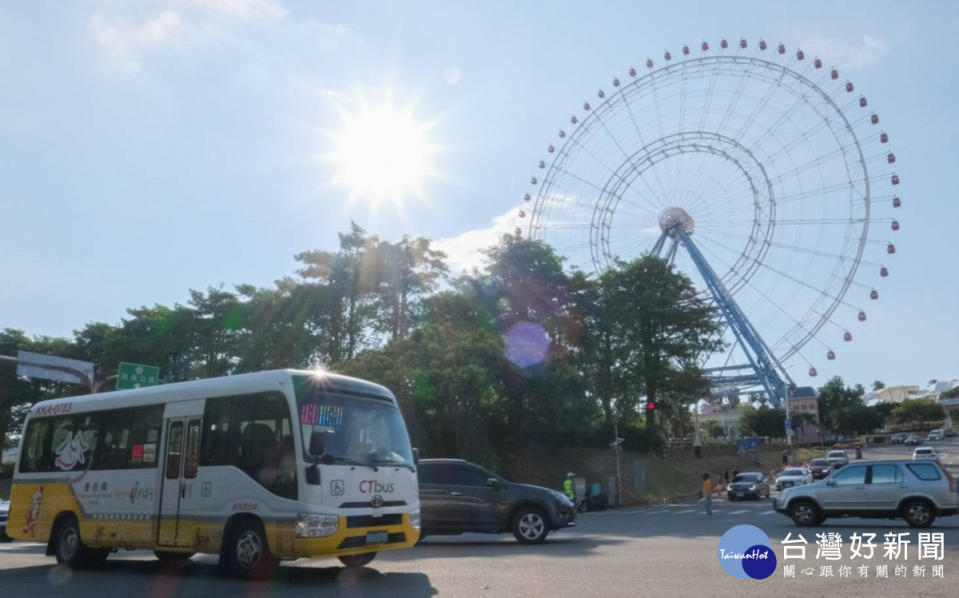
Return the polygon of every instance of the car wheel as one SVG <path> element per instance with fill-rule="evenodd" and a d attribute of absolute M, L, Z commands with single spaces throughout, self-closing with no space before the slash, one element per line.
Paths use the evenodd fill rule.
<path fill-rule="evenodd" d="M 936 518 L 933 508 L 928 502 L 921 500 L 908 502 L 903 508 L 903 516 L 907 522 L 911 527 L 922 528 L 929 527 Z"/>
<path fill-rule="evenodd" d="M 360 568 L 365 566 L 371 562 L 375 557 L 377 553 L 373 552 L 371 553 L 367 553 L 352 555 L 339 556 L 338 558 L 342 564 L 349 568 Z"/>
<path fill-rule="evenodd" d="M 812 526 L 818 524 L 821 520 L 817 507 L 811 502 L 803 500 L 795 502 L 790 508 L 790 515 L 794 522 L 799 526 Z"/>
<path fill-rule="evenodd" d="M 251 522 L 242 522 L 232 527 L 226 543 L 225 562 L 226 567 L 237 576 L 247 579 L 266 579 L 272 574 L 275 563 L 269 550 L 264 532 L 261 525 Z"/>
<path fill-rule="evenodd" d="M 520 543 L 529 544 L 539 543 L 544 541 L 549 532 L 546 516 L 539 508 L 523 508 L 518 511 L 514 518 L 512 527 L 514 535 Z"/>
<path fill-rule="evenodd" d="M 196 553 L 173 552 L 167 551 L 155 550 L 154 553 L 159 560 L 165 562 L 177 562 L 189 560 Z"/>

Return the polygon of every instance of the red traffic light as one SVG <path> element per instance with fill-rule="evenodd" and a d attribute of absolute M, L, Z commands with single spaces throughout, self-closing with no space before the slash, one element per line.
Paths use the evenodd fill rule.
<path fill-rule="evenodd" d="M 654 410 L 656 405 L 655 404 L 654 402 L 648 402 L 647 405 L 647 409 L 650 410 Z"/>

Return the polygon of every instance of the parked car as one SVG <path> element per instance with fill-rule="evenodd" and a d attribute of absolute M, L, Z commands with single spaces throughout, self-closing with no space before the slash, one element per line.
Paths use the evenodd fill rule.
<path fill-rule="evenodd" d="M 757 472 L 744 472 L 736 475 L 729 484 L 727 491 L 727 497 L 730 501 L 741 500 L 748 498 L 768 498 L 770 494 L 769 480 L 761 473 Z"/>
<path fill-rule="evenodd" d="M 9 501 L 0 498 L 0 542 L 8 542 L 12 539 L 6 534 L 8 516 L 10 505 Z"/>
<path fill-rule="evenodd" d="M 815 458 L 809 461 L 808 468 L 814 480 L 824 478 L 830 474 L 831 466 L 826 458 Z"/>
<path fill-rule="evenodd" d="M 937 460 L 922 461 L 896 460 L 858 463 L 844 467 L 823 481 L 786 489 L 773 500 L 773 509 L 791 517 L 798 526 L 817 525 L 829 517 L 843 517 L 847 516 L 892 518 L 901 516 L 911 527 L 928 527 L 937 517 L 959 514 L 959 496 L 956 492 L 956 481 Z"/>
<path fill-rule="evenodd" d="M 909 435 L 906 433 L 894 433 L 890 438 L 891 443 L 896 444 L 902 444 Z"/>
<path fill-rule="evenodd" d="M 809 470 L 805 468 L 787 468 L 776 478 L 775 483 L 777 490 L 781 490 L 785 488 L 812 483 L 813 477 Z"/>
<path fill-rule="evenodd" d="M 944 437 L 942 430 L 931 430 L 927 435 L 926 440 L 927 442 L 934 441 L 942 441 Z"/>
<path fill-rule="evenodd" d="M 903 445 L 910 446 L 916 446 L 922 443 L 922 438 L 914 434 L 910 434 L 904 441 Z"/>
<path fill-rule="evenodd" d="M 944 437 L 948 438 L 952 438 L 957 436 L 957 432 L 953 429 L 949 428 L 944 430 Z"/>
<path fill-rule="evenodd" d="M 576 516 L 573 503 L 565 494 L 547 488 L 511 482 L 473 463 L 457 459 L 421 459 L 418 466 L 422 524 L 421 538 L 430 535 L 453 535 L 468 532 L 499 533 L 511 531 L 519 542 L 529 544 L 543 542 L 551 531 L 575 525 Z"/>
<path fill-rule="evenodd" d="M 918 446 L 914 451 L 913 456 L 913 460 L 930 459 L 938 459 L 938 455 L 933 447 L 925 446 Z"/>
<path fill-rule="evenodd" d="M 827 453 L 826 458 L 829 465 L 834 468 L 838 468 L 847 465 L 849 461 L 847 456 L 845 450 L 834 450 Z"/>

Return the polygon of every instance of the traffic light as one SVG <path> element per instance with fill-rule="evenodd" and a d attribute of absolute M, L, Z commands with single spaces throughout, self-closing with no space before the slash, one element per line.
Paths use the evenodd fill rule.
<path fill-rule="evenodd" d="M 651 411 L 655 410 L 656 406 L 655 402 L 651 401 L 647 403 L 647 408 L 650 412 Z"/>

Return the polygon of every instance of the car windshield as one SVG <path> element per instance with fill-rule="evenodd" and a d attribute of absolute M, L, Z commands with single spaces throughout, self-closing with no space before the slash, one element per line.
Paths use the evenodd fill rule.
<path fill-rule="evenodd" d="M 783 471 L 782 476 L 802 476 L 806 473 L 802 470 L 797 468 L 789 469 Z"/>
<path fill-rule="evenodd" d="M 828 457 L 844 457 L 845 453 L 841 451 L 833 451 L 829 453 L 828 452 Z"/>
<path fill-rule="evenodd" d="M 399 410 L 392 404 L 383 400 L 363 398 L 315 390 L 298 399 L 299 416 L 305 452 L 308 453 L 311 434 L 316 431 L 325 433 L 324 450 L 338 461 L 375 465 L 397 464 L 412 467 L 413 460 L 408 435 Z M 308 461 L 313 457 L 306 453 Z"/>
<path fill-rule="evenodd" d="M 811 465 L 816 466 L 823 466 L 828 465 L 828 463 L 826 459 L 822 458 L 816 458 L 818 459 L 813 459 L 810 463 Z"/>
<path fill-rule="evenodd" d="M 757 481 L 761 478 L 761 474 L 755 473 L 738 474 L 733 480 L 733 482 L 753 482 Z"/>
<path fill-rule="evenodd" d="M 918 454 L 932 454 L 934 450 L 930 449 L 917 449 L 916 452 Z"/>

